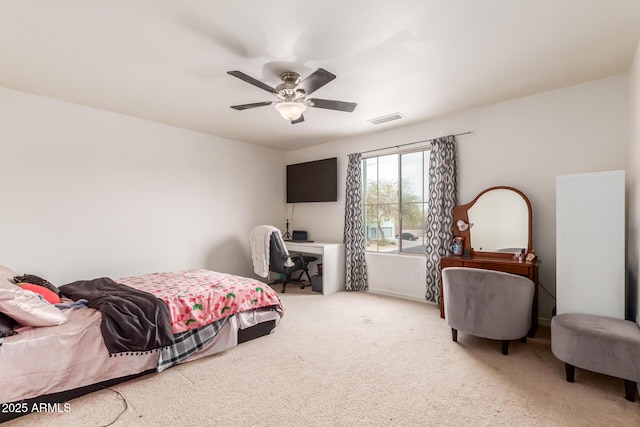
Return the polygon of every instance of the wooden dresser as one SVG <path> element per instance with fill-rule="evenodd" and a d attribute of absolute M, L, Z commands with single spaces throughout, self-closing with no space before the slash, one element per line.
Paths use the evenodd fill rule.
<path fill-rule="evenodd" d="M 532 310 L 532 316 L 531 327 L 528 336 L 533 338 L 538 326 L 538 273 L 539 261 L 529 262 L 522 262 L 516 261 L 511 258 L 481 254 L 483 255 L 472 255 L 467 258 L 460 256 L 448 256 L 440 258 L 440 270 L 449 267 L 462 267 L 477 268 L 500 271 L 519 275 L 527 277 L 535 283 L 535 289 Z M 445 318 L 444 309 L 443 287 L 441 278 L 440 283 L 440 295 L 439 299 L 440 313 L 441 318 Z"/>

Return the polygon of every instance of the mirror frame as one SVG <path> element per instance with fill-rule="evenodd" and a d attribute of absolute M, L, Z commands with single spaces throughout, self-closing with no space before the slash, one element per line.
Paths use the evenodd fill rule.
<path fill-rule="evenodd" d="M 457 223 L 460 219 L 469 224 L 468 211 L 484 193 L 494 190 L 503 189 L 513 191 L 519 194 L 527 204 L 529 220 L 528 223 L 528 232 L 527 253 L 531 252 L 532 248 L 532 210 L 530 201 L 523 192 L 515 188 L 507 186 L 494 186 L 486 189 L 482 191 L 470 202 L 466 204 L 456 206 L 453 211 L 453 236 L 464 236 L 464 249 L 469 251 L 470 254 L 476 256 L 487 256 L 503 258 L 513 258 L 513 253 L 474 251 L 471 247 L 470 229 L 463 231 L 458 230 Z"/>

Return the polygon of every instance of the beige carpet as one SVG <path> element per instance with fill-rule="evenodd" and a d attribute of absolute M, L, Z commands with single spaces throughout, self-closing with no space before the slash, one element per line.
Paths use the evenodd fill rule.
<path fill-rule="evenodd" d="M 450 330 L 434 305 L 362 293 L 341 293 L 325 296 L 290 286 L 282 298 L 286 313 L 276 333 L 243 344 L 226 352 L 113 387 L 127 399 L 128 407 L 113 426 L 318 426 L 387 425 L 420 426 L 430 425 L 517 426 L 636 426 L 640 425 L 640 403 L 625 401 L 622 380 L 580 370 L 576 371 L 576 383 L 565 382 L 563 365 L 550 352 L 549 328 L 541 328 L 536 337 L 526 343 L 512 342 L 508 357 L 501 354 L 500 343 L 460 334 L 458 343 L 451 342 Z M 8 422 L 5 426 L 98 426 L 110 424 L 124 408 L 124 402 L 115 392 L 104 390 L 70 401 L 70 413 L 39 413 Z"/>

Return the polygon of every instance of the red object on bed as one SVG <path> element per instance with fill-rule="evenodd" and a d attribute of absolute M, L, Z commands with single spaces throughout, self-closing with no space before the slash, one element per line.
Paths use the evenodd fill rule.
<path fill-rule="evenodd" d="M 197 328 L 240 312 L 264 307 L 277 306 L 284 311 L 280 300 L 276 292 L 264 283 L 254 279 L 206 270 L 188 270 L 179 272 L 157 273 L 117 279 L 117 282 L 152 294 L 166 303 L 169 307 L 172 332 L 175 334 Z"/>
<path fill-rule="evenodd" d="M 37 285 L 28 283 L 19 283 L 18 285 L 23 289 L 31 291 L 41 295 L 51 304 L 57 304 L 61 302 L 60 297 L 52 291 L 42 286 Z"/>

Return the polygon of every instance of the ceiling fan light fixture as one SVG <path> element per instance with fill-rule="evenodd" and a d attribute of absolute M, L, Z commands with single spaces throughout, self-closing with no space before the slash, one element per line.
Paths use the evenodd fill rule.
<path fill-rule="evenodd" d="M 284 119 L 290 121 L 299 119 L 302 114 L 303 114 L 307 107 L 305 104 L 297 102 L 286 101 L 284 102 L 280 102 L 275 104 L 275 108 L 281 115 Z"/>
<path fill-rule="evenodd" d="M 286 72 L 280 75 L 283 82 L 274 88 L 240 71 L 235 70 L 226 72 L 230 75 L 270 93 L 279 100 L 271 102 L 261 102 L 231 106 L 232 109 L 241 111 L 261 107 L 268 105 L 273 105 L 283 118 L 293 124 L 301 123 L 305 121 L 303 114 L 307 107 L 311 107 L 352 113 L 358 104 L 354 103 L 328 99 L 312 98 L 307 97 L 337 77 L 323 68 L 319 68 L 301 81 L 299 74 L 292 72 Z"/>

